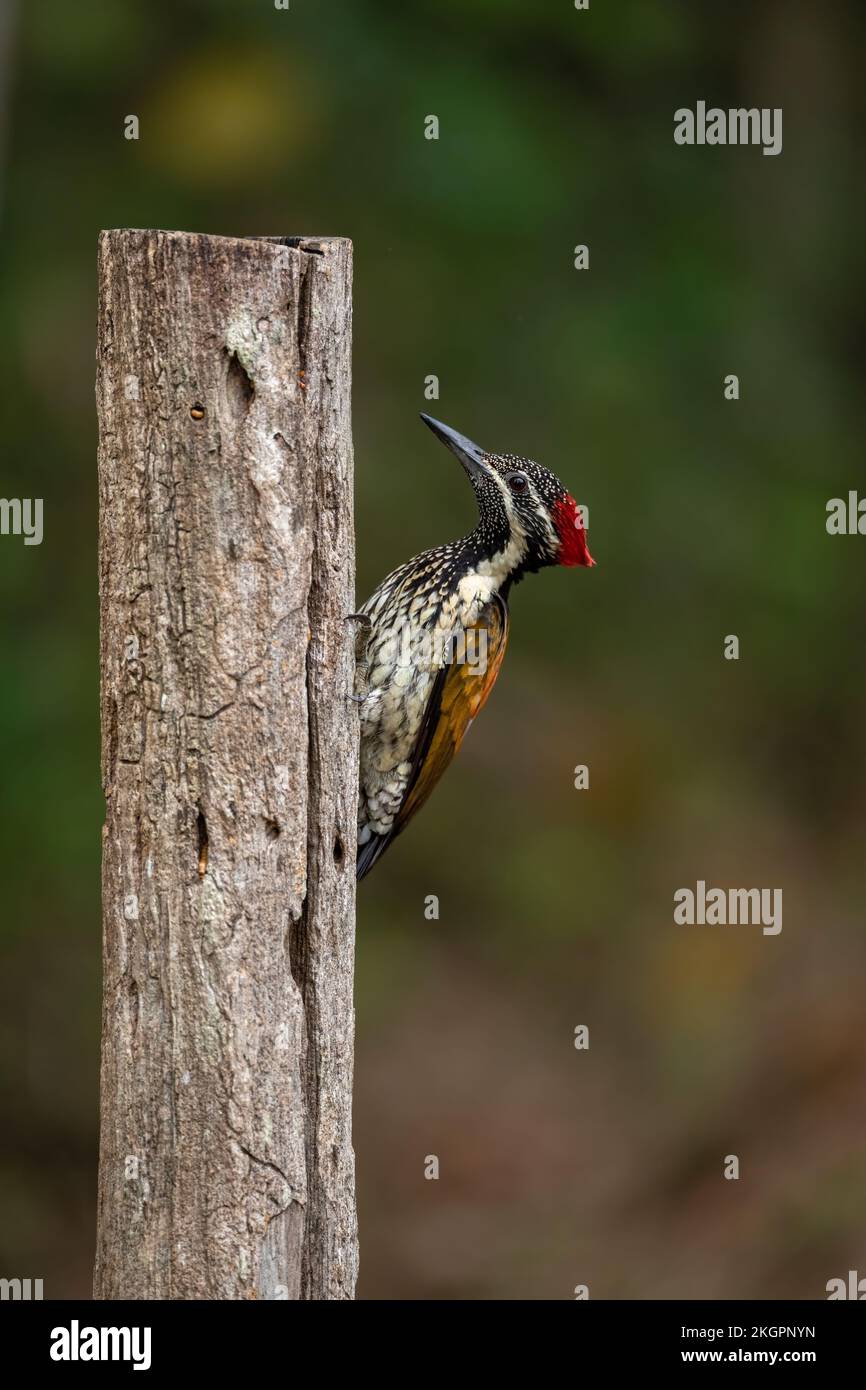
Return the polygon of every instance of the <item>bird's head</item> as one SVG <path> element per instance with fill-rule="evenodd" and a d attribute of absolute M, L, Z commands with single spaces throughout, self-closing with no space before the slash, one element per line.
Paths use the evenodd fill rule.
<path fill-rule="evenodd" d="M 479 507 L 479 524 L 473 536 L 488 563 L 501 566 L 503 578 L 518 579 L 523 575 L 549 565 L 590 566 L 595 564 L 588 549 L 582 515 L 576 501 L 556 475 L 533 460 L 521 456 L 487 452 L 456 431 L 422 413 L 424 422 L 461 462 L 473 486 Z"/>

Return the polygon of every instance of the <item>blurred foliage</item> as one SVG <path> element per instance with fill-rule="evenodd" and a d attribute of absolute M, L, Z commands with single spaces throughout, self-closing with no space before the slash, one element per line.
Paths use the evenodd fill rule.
<path fill-rule="evenodd" d="M 862 216 L 852 196 L 859 183 L 862 11 L 851 3 L 625 0 L 578 13 L 566 2 L 505 0 L 292 0 L 288 11 L 227 0 L 47 0 L 19 7 L 6 59 L 1 316 L 3 495 L 45 497 L 44 546 L 0 539 L 3 1127 L 0 1273 L 45 1278 L 48 1296 L 87 1293 L 92 1249 L 98 1041 L 100 789 L 98 772 L 96 503 L 93 368 L 96 234 L 102 226 L 167 226 L 227 233 L 337 233 L 356 243 L 355 405 L 359 595 L 392 565 L 472 524 L 466 480 L 416 421 L 425 407 L 488 446 L 532 454 L 556 469 L 589 507 L 595 571 L 543 573 L 514 593 L 511 650 L 495 696 L 430 807 L 363 886 L 359 902 L 357 1137 L 366 1297 L 567 1297 L 577 1281 L 599 1296 L 821 1297 L 827 1279 L 864 1261 L 863 1037 L 866 622 L 863 541 L 825 535 L 825 501 L 862 484 L 862 379 L 866 347 Z M 674 928 L 672 892 L 695 881 L 784 886 L 784 931 Z M 671 137 L 673 109 L 696 102 L 784 107 L 784 150 L 678 148 Z M 741 1182 L 721 1181 L 722 1157 L 740 1154 Z M 440 1183 L 423 1181 L 424 1154 L 440 1155 Z M 739 633 L 741 661 L 722 660 L 722 638 Z M 723 400 L 722 377 L 739 373 L 741 401 Z M 572 269 L 576 243 L 590 244 L 590 273 Z M 577 762 L 591 767 L 591 791 L 572 789 Z M 579 1022 L 592 1029 L 588 1054 L 570 1045 Z M 424 921 L 426 894 L 440 895 L 441 920 Z M 428 373 L 442 381 L 435 407 L 422 397 Z M 140 140 L 123 139 L 124 116 L 140 116 Z M 422 138 L 426 115 L 439 115 L 440 140 Z"/>

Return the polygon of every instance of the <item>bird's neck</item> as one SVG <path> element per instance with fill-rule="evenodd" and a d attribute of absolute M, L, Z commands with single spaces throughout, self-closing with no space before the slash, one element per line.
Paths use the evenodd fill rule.
<path fill-rule="evenodd" d="M 510 585 L 521 577 L 528 555 L 528 548 L 525 537 L 514 532 L 491 535 L 480 525 L 462 541 L 462 558 L 466 566 L 467 573 L 473 573 L 491 582 L 491 588 L 505 596 Z"/>

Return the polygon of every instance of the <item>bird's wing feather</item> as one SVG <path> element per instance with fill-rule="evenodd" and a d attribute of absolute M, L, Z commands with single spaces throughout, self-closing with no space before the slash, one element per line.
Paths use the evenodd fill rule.
<path fill-rule="evenodd" d="M 486 631 L 486 661 L 482 669 L 475 663 L 455 662 L 444 665 L 438 673 L 428 700 L 419 731 L 415 754 L 403 801 L 393 825 L 387 834 L 374 834 L 358 849 L 357 874 L 359 881 L 369 871 L 391 842 L 404 828 L 429 796 L 458 750 L 472 720 L 483 707 L 498 676 L 508 639 L 508 611 L 505 601 L 497 594 L 482 610 L 476 623 L 465 631 Z"/>
<path fill-rule="evenodd" d="M 423 717 L 411 773 L 405 796 L 391 834 L 398 834 L 424 803 L 457 752 L 472 721 L 483 707 L 497 678 L 504 655 L 508 636 L 508 611 L 504 600 L 498 594 L 482 609 L 477 621 L 466 631 L 486 632 L 486 661 L 481 669 L 475 662 L 453 662 L 444 666 L 438 674 Z"/>

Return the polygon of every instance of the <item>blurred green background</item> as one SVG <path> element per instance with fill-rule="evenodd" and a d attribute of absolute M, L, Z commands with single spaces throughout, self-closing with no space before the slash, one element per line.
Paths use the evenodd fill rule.
<path fill-rule="evenodd" d="M 44 1278 L 46 1297 L 88 1296 L 93 1248 L 98 1079 L 100 826 L 94 376 L 96 236 L 104 226 L 154 226 L 232 234 L 338 234 L 355 240 L 355 421 L 359 598 L 392 566 L 472 525 L 472 499 L 459 468 L 416 419 L 424 408 L 492 448 L 527 453 L 556 469 L 589 508 L 595 571 L 547 571 L 514 591 L 511 648 L 495 695 L 433 801 L 360 889 L 356 1129 L 364 1298 L 569 1298 L 579 1282 L 595 1297 L 823 1297 L 827 1279 L 866 1265 L 866 855 L 866 539 L 826 536 L 826 500 L 861 487 L 866 326 L 862 207 L 862 6 L 787 0 L 707 5 L 665 0 L 520 3 L 516 0 L 293 0 L 285 13 L 266 0 L 49 0 L 7 8 L 2 28 L 1 495 L 45 498 L 45 544 L 0 537 L 0 805 L 2 809 L 0 1275 Z M 784 107 L 784 153 L 674 146 L 673 110 L 696 103 Z M 702 878 L 712 885 L 783 887 L 784 931 L 673 926 L 673 892 Z M 590 245 L 590 271 L 573 269 L 575 244 Z M 723 377 L 740 375 L 741 400 L 724 400 Z M 589 764 L 590 791 L 573 789 L 575 764 Z M 722 659 L 727 633 L 740 636 L 740 661 Z M 728 1153 L 740 1155 L 740 1181 L 722 1179 Z M 574 1051 L 574 1027 L 590 1026 L 590 1051 Z M 440 921 L 424 920 L 424 897 L 439 894 Z M 440 1181 L 424 1181 L 426 1154 L 440 1157 Z M 124 140 L 124 117 L 139 115 L 140 140 Z M 440 119 L 440 140 L 424 140 L 427 114 Z M 429 373 L 442 383 L 435 404 L 422 394 Z"/>

